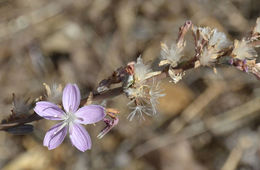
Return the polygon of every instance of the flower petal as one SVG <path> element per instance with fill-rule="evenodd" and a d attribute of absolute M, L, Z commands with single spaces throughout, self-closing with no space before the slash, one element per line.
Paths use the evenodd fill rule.
<path fill-rule="evenodd" d="M 96 105 L 87 105 L 89 106 L 85 106 L 79 109 L 75 114 L 76 115 L 78 119 L 76 121 L 81 124 L 92 124 L 97 122 L 103 120 L 106 114 L 105 115 L 105 110 L 102 106 Z"/>
<path fill-rule="evenodd" d="M 80 104 L 81 97 L 80 95 L 80 91 L 77 85 L 75 84 L 70 84 L 66 85 L 66 86 L 63 91 L 63 95 L 62 100 L 63 106 L 66 112 L 76 112 Z"/>
<path fill-rule="evenodd" d="M 73 145 L 79 150 L 83 152 L 91 148 L 91 139 L 88 133 L 82 125 L 75 123 L 73 124 L 71 124 L 69 128 L 70 134 L 70 139 Z"/>
<path fill-rule="evenodd" d="M 64 112 L 56 105 L 52 103 L 45 101 L 39 101 L 41 102 L 37 102 L 35 107 L 34 110 L 38 115 L 46 119 L 55 120 L 62 120 L 62 118 L 64 114 Z"/>
<path fill-rule="evenodd" d="M 48 147 L 49 150 L 55 149 L 57 147 L 61 144 L 66 136 L 67 132 L 67 126 L 63 126 L 62 122 L 55 125 L 46 133 L 43 143 L 44 146 Z"/>

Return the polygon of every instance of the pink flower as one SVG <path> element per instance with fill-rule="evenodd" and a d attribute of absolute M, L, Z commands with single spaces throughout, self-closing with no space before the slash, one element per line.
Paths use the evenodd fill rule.
<path fill-rule="evenodd" d="M 53 126 L 46 134 L 43 143 L 44 146 L 48 147 L 49 150 L 54 149 L 60 145 L 63 141 L 66 136 L 68 130 L 69 132 L 69 136 L 72 143 L 77 149 L 83 152 L 91 148 L 91 139 L 88 133 L 85 129 L 81 124 L 92 124 L 100 121 L 104 119 L 105 115 L 105 110 L 102 106 L 96 105 L 90 105 L 79 108 L 81 98 L 79 89 L 76 84 L 67 84 L 63 91 L 62 102 L 65 112 L 56 105 L 50 102 L 44 101 L 37 102 L 34 111 L 40 116 L 46 119 L 53 120 L 60 120 L 63 121 Z"/>

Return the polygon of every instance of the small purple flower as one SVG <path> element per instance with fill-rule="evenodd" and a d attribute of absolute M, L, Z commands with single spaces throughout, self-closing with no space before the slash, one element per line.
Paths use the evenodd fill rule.
<path fill-rule="evenodd" d="M 100 121 L 104 119 L 105 115 L 105 110 L 102 106 L 96 105 L 90 105 L 79 108 L 81 98 L 79 89 L 76 84 L 67 84 L 63 91 L 62 102 L 65 112 L 56 105 L 50 102 L 44 101 L 37 102 L 34 111 L 40 116 L 46 119 L 53 120 L 60 120 L 62 121 L 51 128 L 46 134 L 43 143 L 44 146 L 48 147 L 49 150 L 54 149 L 60 145 L 63 141 L 66 136 L 68 129 L 69 133 L 70 139 L 73 145 L 79 150 L 83 152 L 91 148 L 91 139 L 88 133 L 85 129 L 81 124 L 92 124 Z"/>

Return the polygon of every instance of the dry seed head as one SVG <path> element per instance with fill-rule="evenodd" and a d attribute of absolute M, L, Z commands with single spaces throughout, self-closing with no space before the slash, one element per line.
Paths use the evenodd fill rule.
<path fill-rule="evenodd" d="M 209 48 L 211 49 L 204 49 L 199 59 L 200 63 L 200 65 L 205 66 L 209 66 L 213 64 L 216 60 L 218 56 L 218 55 L 214 48 Z"/>
<path fill-rule="evenodd" d="M 182 49 L 182 47 L 178 47 L 175 43 L 169 48 L 168 47 L 165 43 L 161 43 L 161 59 L 164 59 L 161 61 L 163 61 L 166 63 L 164 60 L 168 61 L 173 67 L 175 67 L 182 56 L 183 47 Z"/>
<path fill-rule="evenodd" d="M 194 31 L 197 30 L 199 30 L 199 32 L 203 39 L 207 41 L 209 46 L 216 48 L 217 51 L 219 51 L 230 46 L 231 44 L 230 40 L 227 39 L 226 35 L 222 32 L 220 32 L 216 29 L 212 29 L 208 27 L 194 27 Z"/>
<path fill-rule="evenodd" d="M 200 65 L 205 66 L 210 66 L 215 63 L 220 53 L 223 49 L 228 48 L 231 44 L 231 42 L 229 41 L 224 33 L 220 32 L 216 29 L 212 29 L 208 27 L 200 27 L 196 29 L 198 29 L 202 38 L 208 43 L 203 43 L 202 39 L 198 42 L 204 45 L 201 46 L 204 46 L 201 51 L 200 57 L 199 59 Z"/>
<path fill-rule="evenodd" d="M 204 40 L 209 41 L 210 38 L 212 34 L 212 32 L 211 28 L 207 27 L 198 27 L 198 28 L 196 26 L 195 29 L 197 28 L 199 30 L 200 33 Z"/>
<path fill-rule="evenodd" d="M 145 90 L 144 90 L 146 86 L 140 86 L 142 87 L 134 88 L 127 88 L 125 91 L 125 92 L 129 98 L 145 98 L 146 96 Z"/>
<path fill-rule="evenodd" d="M 210 46 L 214 46 L 214 47 L 217 51 L 221 51 L 221 50 L 230 46 L 231 44 L 231 42 L 229 41 L 224 33 L 217 31 L 217 29 L 213 29 L 212 31 L 212 35 L 209 40 L 209 44 Z"/>
<path fill-rule="evenodd" d="M 158 82 L 153 81 L 153 84 L 151 85 L 144 85 L 138 88 L 129 88 L 126 90 L 125 91 L 127 95 L 131 100 L 128 104 L 133 111 L 129 114 L 128 119 L 129 117 L 130 121 L 131 121 L 137 113 L 140 117 L 144 118 L 143 116 L 144 114 L 150 116 L 154 115 L 157 113 L 157 109 L 158 99 L 163 96 L 165 95 L 160 93 L 163 91 L 161 90 Z"/>
<path fill-rule="evenodd" d="M 137 61 L 134 65 L 134 75 L 135 83 L 140 83 L 147 79 L 147 75 L 150 71 L 151 73 L 151 70 L 149 66 L 144 64 L 142 59 L 143 58 L 139 57 L 138 56 Z"/>
<path fill-rule="evenodd" d="M 240 41 L 236 40 L 234 42 L 234 48 L 232 52 L 233 56 L 238 59 L 241 60 L 249 59 L 253 59 L 258 56 L 257 55 L 257 54 L 254 48 L 248 44 L 246 40 L 245 41 L 244 39 Z"/>

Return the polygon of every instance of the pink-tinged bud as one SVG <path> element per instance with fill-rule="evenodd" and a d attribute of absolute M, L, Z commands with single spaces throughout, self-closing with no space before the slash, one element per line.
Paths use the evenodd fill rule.
<path fill-rule="evenodd" d="M 101 131 L 97 137 L 100 139 L 104 137 L 112 128 L 118 124 L 119 120 L 116 116 L 116 118 L 111 120 L 112 119 L 104 118 L 104 121 L 106 124 L 105 128 Z"/>
<path fill-rule="evenodd" d="M 229 60 L 229 64 L 232 65 L 234 64 L 234 59 L 233 58 Z"/>

